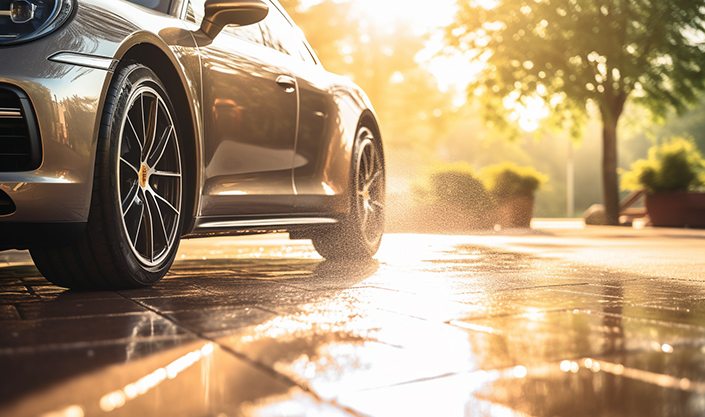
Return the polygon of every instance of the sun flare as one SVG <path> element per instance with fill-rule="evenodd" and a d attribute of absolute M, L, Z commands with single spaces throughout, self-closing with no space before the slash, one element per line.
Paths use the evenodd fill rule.
<path fill-rule="evenodd" d="M 405 22 L 418 30 L 418 35 L 427 37 L 426 47 L 416 55 L 415 60 L 436 78 L 439 90 L 453 94 L 453 106 L 459 108 L 467 102 L 469 84 L 476 80 L 477 75 L 485 69 L 487 56 L 477 56 L 471 51 L 464 53 L 458 52 L 449 56 L 438 53 L 445 47 L 442 33 L 439 29 L 451 24 L 457 9 L 456 0 L 437 0 L 433 2 L 417 0 L 331 0 L 336 3 L 352 3 L 352 12 L 362 14 L 373 26 L 392 29 L 398 22 Z M 510 110 L 510 121 L 518 124 L 524 130 L 528 132 L 537 130 L 541 120 L 548 116 L 548 108 L 544 100 L 537 96 L 521 102 L 512 99 Z M 303 11 L 326 0 L 301 0 L 298 7 Z M 496 6 L 496 0 L 471 0 L 487 10 Z M 343 46 L 343 52 L 348 63 L 352 63 L 352 46 Z M 404 75 L 397 71 L 390 80 L 391 83 L 398 84 L 404 82 Z M 388 34 L 393 37 L 393 30 Z M 351 49 L 346 53 L 345 48 Z"/>
<path fill-rule="evenodd" d="M 424 30 L 432 29 L 447 25 L 451 22 L 456 9 L 455 0 L 436 0 L 433 2 L 418 0 L 333 0 L 337 3 L 345 3 L 350 2 L 354 3 L 354 8 L 362 12 L 381 25 L 388 24 L 396 20 L 404 20 Z M 324 0 L 302 0 L 299 5 L 304 10 L 321 2 Z"/>

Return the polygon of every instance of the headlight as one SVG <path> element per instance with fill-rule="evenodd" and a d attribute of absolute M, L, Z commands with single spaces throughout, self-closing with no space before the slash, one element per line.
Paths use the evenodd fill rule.
<path fill-rule="evenodd" d="M 49 34 L 68 20 L 74 9 L 74 0 L 0 0 L 0 45 L 16 43 L 27 41 Z"/>

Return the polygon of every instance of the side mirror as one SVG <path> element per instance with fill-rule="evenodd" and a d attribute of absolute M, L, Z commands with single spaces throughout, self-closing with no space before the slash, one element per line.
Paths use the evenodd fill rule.
<path fill-rule="evenodd" d="M 259 22 L 267 16 L 269 8 L 265 2 L 261 0 L 207 0 L 204 5 L 205 15 L 201 25 L 201 30 L 211 39 L 215 38 L 226 25 L 230 25 L 245 26 Z"/>

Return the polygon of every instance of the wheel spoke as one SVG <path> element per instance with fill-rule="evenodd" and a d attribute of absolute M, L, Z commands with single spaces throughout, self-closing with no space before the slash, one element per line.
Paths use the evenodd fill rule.
<path fill-rule="evenodd" d="M 144 193 L 145 198 L 144 201 L 144 205 L 145 209 L 143 217 L 145 221 L 146 247 L 146 251 L 145 255 L 151 263 L 154 259 L 154 227 L 153 216 L 152 211 Z"/>
<path fill-rule="evenodd" d="M 136 245 L 139 234 L 140 231 L 144 222 L 143 223 L 144 215 L 144 206 L 142 206 L 141 209 L 138 225 L 136 229 L 135 234 L 133 238 L 131 238 L 133 245 Z"/>
<path fill-rule="evenodd" d="M 120 172 L 119 187 L 122 211 L 123 214 L 127 213 L 134 202 L 139 188 L 139 174 L 137 169 L 127 160 L 121 157 L 120 160 L 121 166 L 126 166 L 130 169 L 122 170 Z"/>
<path fill-rule="evenodd" d="M 365 185 L 365 188 L 369 190 L 379 178 L 381 175 L 381 170 L 376 170 L 378 171 L 375 171 L 371 179 L 368 180 Z"/>
<path fill-rule="evenodd" d="M 142 154 L 144 146 L 142 142 L 140 140 L 140 134 L 139 136 L 130 117 L 128 112 L 127 120 L 133 133 L 135 138 L 136 138 L 138 145 L 140 149 L 140 154 Z"/>
<path fill-rule="evenodd" d="M 362 224 L 364 230 L 366 230 L 369 216 L 369 212 L 368 208 L 369 206 L 366 202 L 363 207 L 363 216 L 361 224 Z"/>
<path fill-rule="evenodd" d="M 164 218 L 158 203 L 155 198 L 159 195 L 153 192 L 148 193 L 154 201 L 153 203 L 156 210 L 156 214 L 159 220 L 157 225 L 161 225 L 162 233 L 163 231 L 164 241 L 166 245 L 169 241 L 169 236 L 164 222 Z"/>
<path fill-rule="evenodd" d="M 165 204 L 177 215 L 180 213 L 179 210 L 174 207 L 174 205 L 167 200 L 156 192 L 157 191 L 153 191 L 153 196 L 160 200 L 161 201 Z"/>
<path fill-rule="evenodd" d="M 161 171 L 154 171 L 151 176 L 158 176 L 176 178 L 181 178 L 181 174 L 177 172 Z"/>
<path fill-rule="evenodd" d="M 369 150 L 369 154 L 367 163 L 367 168 L 366 179 L 368 179 L 369 180 L 372 176 L 374 172 L 375 162 L 375 150 L 374 146 L 370 141 L 370 144 L 368 148 Z"/>
<path fill-rule="evenodd" d="M 145 149 L 147 146 L 147 139 L 145 119 L 144 100 L 144 94 L 140 92 L 140 114 L 142 125 L 142 131 L 143 145 L 142 152 L 143 158 L 141 159 L 144 159 Z"/>
<path fill-rule="evenodd" d="M 142 227 L 144 216 L 144 204 L 140 204 L 137 206 L 132 206 L 131 204 L 130 210 L 124 212 L 123 218 L 125 222 L 129 238 L 133 246 L 135 246 L 139 237 L 139 234 Z M 135 226 L 133 221 L 129 220 L 128 217 L 135 217 L 130 213 L 134 210 L 139 210 L 138 216 L 135 218 L 137 224 Z M 139 198 L 139 189 L 133 201 L 137 201 Z M 132 231 L 130 225 L 133 225 L 134 231 Z"/>
<path fill-rule="evenodd" d="M 367 181 L 368 174 L 369 156 L 366 148 L 367 147 L 363 148 L 360 163 L 360 172 L 359 174 L 363 183 Z"/>
<path fill-rule="evenodd" d="M 147 118 L 147 123 L 145 126 L 145 145 L 143 149 L 143 160 L 147 161 L 147 157 L 152 153 L 156 137 L 157 122 L 159 101 L 155 97 L 150 99 L 148 110 L 145 112 L 144 105 L 144 93 L 142 94 L 143 100 L 143 124 Z"/>
<path fill-rule="evenodd" d="M 136 181 L 129 190 L 122 202 L 122 206 L 123 218 L 127 214 L 132 207 L 136 200 L 138 199 L 139 189 L 140 187 Z"/>
<path fill-rule="evenodd" d="M 120 158 L 121 162 L 122 162 L 129 166 L 136 175 L 139 176 L 139 168 L 138 168 L 134 166 L 128 161 L 122 157 Z"/>
<path fill-rule="evenodd" d="M 380 209 L 384 209 L 385 205 L 378 201 L 372 201 L 371 204 L 373 206 L 375 206 L 379 208 Z"/>
<path fill-rule="evenodd" d="M 154 167 L 158 165 L 162 158 L 173 132 L 173 126 L 169 125 L 165 130 L 156 144 L 150 154 L 147 158 L 148 165 Z"/>

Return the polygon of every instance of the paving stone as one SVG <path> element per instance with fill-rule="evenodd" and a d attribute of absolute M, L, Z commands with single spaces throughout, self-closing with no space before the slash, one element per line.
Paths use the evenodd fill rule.
<path fill-rule="evenodd" d="M 370 262 L 332 262 L 313 257 L 311 245 L 267 238 L 250 238 L 240 248 L 233 237 L 189 242 L 166 278 L 151 288 L 114 292 L 73 292 L 51 285 L 30 265 L 0 266 L 0 368 L 19 377 L 4 379 L 0 388 L 0 415 L 39 415 L 50 412 L 96 414 L 103 398 L 112 399 L 114 415 L 322 415 L 417 416 L 532 415 L 536 416 L 651 415 L 695 416 L 705 414 L 705 256 L 705 231 L 597 227 L 570 231 L 468 236 L 387 235 L 377 258 Z"/>

